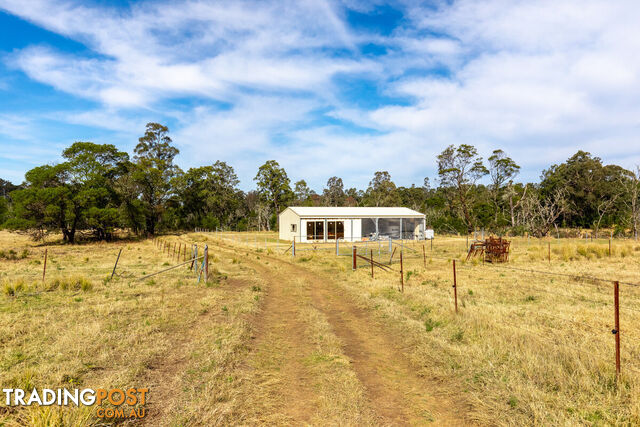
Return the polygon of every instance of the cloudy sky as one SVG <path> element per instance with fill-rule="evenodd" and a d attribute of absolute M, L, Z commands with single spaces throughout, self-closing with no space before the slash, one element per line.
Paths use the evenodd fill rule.
<path fill-rule="evenodd" d="M 436 177 L 436 155 L 449 144 L 474 144 L 486 159 L 493 149 L 502 148 L 522 166 L 521 180 L 535 180 L 547 165 L 564 160 L 580 148 L 611 162 L 630 167 L 640 163 L 640 2 L 583 0 L 386 2 L 350 0 L 244 1 L 214 1 L 0 0 L 0 177 L 21 183 L 25 171 L 39 164 L 56 162 L 62 149 L 77 140 L 110 143 L 131 152 L 149 120 L 169 125 L 175 145 L 182 151 L 177 161 L 184 169 L 223 160 L 235 167 L 244 189 L 251 189 L 258 165 L 275 158 L 294 180 L 303 178 L 318 191 L 330 176 L 342 176 L 346 186 L 365 187 L 375 170 L 388 170 L 398 185 L 421 184 L 424 176 Z"/>

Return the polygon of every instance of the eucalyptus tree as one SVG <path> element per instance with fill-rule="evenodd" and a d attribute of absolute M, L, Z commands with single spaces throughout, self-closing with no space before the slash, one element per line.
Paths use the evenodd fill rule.
<path fill-rule="evenodd" d="M 345 200 L 346 196 L 345 196 L 343 180 L 338 177 L 334 176 L 328 179 L 326 188 L 323 191 L 323 195 L 324 203 L 328 206 L 342 206 Z"/>
<path fill-rule="evenodd" d="M 258 192 L 266 203 L 272 208 L 275 215 L 279 214 L 282 206 L 293 199 L 293 193 L 290 187 L 290 181 L 285 170 L 274 160 L 269 160 L 260 166 L 257 174 L 254 179 L 256 181 Z"/>
<path fill-rule="evenodd" d="M 506 187 L 513 187 L 513 180 L 519 172 L 520 168 L 503 150 L 498 149 L 493 151 L 492 155 L 488 158 L 489 166 L 489 173 L 491 180 L 491 187 L 490 185 L 492 199 L 495 209 L 494 222 L 498 224 L 501 211 L 501 202 L 505 193 Z M 513 204 L 512 198 L 510 201 L 510 208 Z M 511 191 L 507 194 L 514 194 Z"/>
<path fill-rule="evenodd" d="M 155 234 L 157 225 L 160 221 L 168 199 L 173 195 L 172 180 L 181 173 L 180 169 L 174 162 L 175 157 L 179 154 L 179 150 L 172 145 L 172 139 L 168 136 L 169 130 L 166 126 L 156 123 L 147 123 L 144 136 L 139 138 L 139 142 L 134 150 L 135 154 L 134 158 L 137 167 L 134 172 L 134 178 L 140 187 L 142 205 L 144 209 L 145 221 L 145 229 L 148 234 Z"/>
<path fill-rule="evenodd" d="M 462 144 L 457 147 L 451 145 L 444 150 L 437 156 L 438 164 L 438 173 L 440 180 L 440 185 L 451 193 L 451 197 L 452 207 L 459 210 L 466 227 L 469 233 L 475 228 L 476 220 L 472 213 L 472 207 L 474 203 L 475 195 L 473 191 L 475 185 L 478 180 L 489 173 L 475 147 L 466 144 Z"/>

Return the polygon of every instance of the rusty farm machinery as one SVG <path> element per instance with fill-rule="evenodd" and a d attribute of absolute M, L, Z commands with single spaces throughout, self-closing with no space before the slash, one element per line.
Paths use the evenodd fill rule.
<path fill-rule="evenodd" d="M 509 261 L 509 255 L 510 241 L 506 240 L 501 237 L 496 238 L 491 236 L 483 241 L 475 241 L 470 245 L 468 254 L 466 259 L 468 260 L 477 256 L 483 257 L 484 261 L 497 263 Z"/>

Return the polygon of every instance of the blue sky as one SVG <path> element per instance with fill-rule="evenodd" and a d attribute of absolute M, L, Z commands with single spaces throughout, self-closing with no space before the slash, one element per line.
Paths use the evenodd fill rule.
<path fill-rule="evenodd" d="M 0 0 L 0 177 L 21 183 L 25 172 L 34 166 L 59 161 L 62 149 L 75 141 L 109 142 L 130 153 L 149 120 L 167 124 L 181 153 L 177 161 L 184 169 L 224 160 L 236 168 L 243 189 L 251 189 L 258 166 L 268 159 L 278 159 L 293 181 L 304 178 L 318 192 L 330 176 L 342 176 L 346 186 L 364 188 L 376 170 L 388 170 L 398 185 L 421 184 L 424 177 L 436 178 L 436 155 L 449 144 L 474 144 L 486 159 L 494 149 L 502 149 L 522 166 L 521 180 L 536 180 L 543 168 L 564 160 L 580 148 L 630 169 L 640 162 L 638 132 L 640 125 L 640 3 L 632 1 L 434 1 L 430 2 L 337 0 L 293 1 L 150 1 Z"/>

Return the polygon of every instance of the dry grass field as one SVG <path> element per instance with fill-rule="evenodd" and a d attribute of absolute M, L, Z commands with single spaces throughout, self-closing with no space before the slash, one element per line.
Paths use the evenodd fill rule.
<path fill-rule="evenodd" d="M 607 241 L 513 239 L 511 261 L 503 265 L 484 264 L 478 258 L 465 263 L 466 238 L 442 237 L 425 246 L 426 264 L 421 244 L 405 243 L 403 252 L 404 292 L 399 292 L 398 247 L 392 267 L 395 271 L 370 270 L 361 259 L 357 271 L 351 270 L 350 245 L 345 244 L 337 257 L 334 245 L 297 245 L 296 257 L 270 233 L 195 233 L 162 237 L 169 242 L 208 244 L 211 264 L 209 283 L 199 282 L 186 266 L 141 281 L 135 279 L 178 263 L 149 240 L 76 245 L 37 245 L 20 235 L 0 231 L 0 385 L 26 389 L 36 387 L 149 387 L 148 417 L 140 422 L 150 425 L 293 424 L 576 425 L 632 425 L 640 423 L 640 286 L 620 284 L 622 375 L 616 380 L 613 327 L 613 285 L 593 278 L 640 283 L 640 242 L 614 240 L 610 257 Z M 0 425 L 98 425 L 106 421 L 95 417 L 95 408 L 15 407 L 0 406 Z M 359 244 L 359 251 L 381 262 L 389 262 L 388 244 Z M 451 259 L 456 259 L 459 312 L 454 311 Z M 42 263 L 45 247 L 48 251 L 47 280 L 42 282 Z M 122 254 L 114 280 L 108 280 L 120 247 Z"/>

